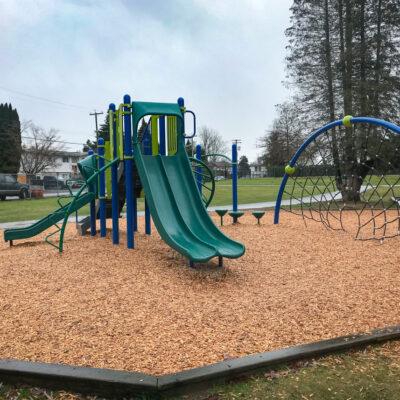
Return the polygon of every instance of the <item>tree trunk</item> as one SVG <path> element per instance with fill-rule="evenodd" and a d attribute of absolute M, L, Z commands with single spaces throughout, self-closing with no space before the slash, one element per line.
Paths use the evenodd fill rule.
<path fill-rule="evenodd" d="M 328 0 L 324 0 L 324 28 L 325 44 L 324 48 L 325 52 L 326 74 L 327 78 L 327 89 L 329 109 L 329 117 L 331 121 L 335 120 L 335 105 L 334 96 L 333 81 L 332 58 L 330 27 L 329 23 L 330 19 L 329 6 Z M 339 154 L 335 129 L 332 129 L 332 139 L 331 148 L 333 160 L 336 172 L 336 186 L 341 188 L 342 184 L 342 175 L 340 167 L 340 163 Z"/>
<path fill-rule="evenodd" d="M 382 0 L 378 0 L 377 19 L 377 29 L 376 50 L 375 73 L 375 78 L 374 87 L 375 91 L 374 96 L 374 103 L 373 108 L 375 117 L 380 117 L 379 91 L 380 78 L 381 72 L 381 60 L 382 38 L 381 30 L 382 26 Z"/>
<path fill-rule="evenodd" d="M 352 83 L 353 75 L 353 57 L 352 44 L 354 27 L 353 25 L 352 0 L 344 0 L 344 18 L 343 15 L 343 1 L 339 0 L 339 14 L 340 36 L 341 65 L 343 85 L 343 95 L 344 115 L 352 115 L 353 109 L 352 103 L 353 101 L 353 87 Z M 357 162 L 355 150 L 353 127 L 345 127 L 344 142 L 344 174 L 342 184 L 339 189 L 341 192 L 343 201 L 348 202 L 348 201 L 357 202 L 360 200 L 360 190 L 362 182 L 360 184 L 357 169 Z"/>

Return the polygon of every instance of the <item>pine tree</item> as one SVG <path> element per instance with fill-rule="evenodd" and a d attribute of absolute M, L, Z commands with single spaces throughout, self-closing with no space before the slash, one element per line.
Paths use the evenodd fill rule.
<path fill-rule="evenodd" d="M 289 41 L 287 61 L 288 82 L 297 89 L 296 97 L 310 126 L 316 127 L 327 121 L 347 115 L 371 115 L 380 118 L 399 120 L 400 82 L 400 40 L 400 3 L 396 0 L 294 0 L 291 10 L 291 26 L 285 31 Z"/>
<path fill-rule="evenodd" d="M 251 171 L 248 159 L 244 154 L 242 157 L 241 155 L 238 165 L 238 174 L 240 178 L 247 177 L 251 175 Z"/>
<path fill-rule="evenodd" d="M 13 109 L 11 104 L 0 104 L 0 173 L 10 173 L 14 174 L 18 173 L 20 167 L 21 151 L 21 128 L 18 114 L 16 109 Z"/>
<path fill-rule="evenodd" d="M 313 129 L 329 121 L 348 115 L 361 115 L 399 121 L 400 107 L 400 3 L 396 0 L 294 0 L 291 10 L 291 25 L 286 32 L 289 39 L 287 63 L 288 71 L 288 80 L 297 90 L 295 98 L 309 127 Z M 333 158 L 337 172 L 337 184 L 345 200 L 359 200 L 359 188 L 363 179 L 369 171 L 365 168 L 363 134 L 362 128 L 359 137 L 355 136 L 351 128 L 347 128 L 343 148 L 344 167 L 340 169 L 338 165 L 338 146 L 333 132 L 331 147 Z M 354 182 L 353 176 L 361 177 L 361 181 Z M 354 146 L 358 142 L 362 143 L 358 146 Z"/>

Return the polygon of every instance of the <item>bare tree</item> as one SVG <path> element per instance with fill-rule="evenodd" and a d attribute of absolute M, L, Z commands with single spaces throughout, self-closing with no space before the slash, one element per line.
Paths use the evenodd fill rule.
<path fill-rule="evenodd" d="M 50 167 L 57 167 L 56 157 L 57 153 L 63 150 L 64 146 L 59 143 L 59 135 L 56 129 L 52 128 L 47 131 L 43 128 L 35 124 L 31 121 L 25 121 L 22 125 L 22 130 L 24 137 L 22 147 L 21 164 L 21 168 L 26 175 L 35 175 Z"/>
<path fill-rule="evenodd" d="M 298 107 L 295 103 L 285 102 L 284 103 L 276 105 L 278 116 L 273 122 L 271 130 L 267 131 L 265 135 L 259 139 L 258 147 L 263 149 L 263 156 L 262 154 L 263 163 L 267 166 L 283 166 L 288 162 L 304 139 L 306 130 L 306 125 L 304 121 L 301 117 L 301 113 Z"/>
<path fill-rule="evenodd" d="M 202 147 L 202 149 L 205 155 L 211 155 L 210 157 L 206 157 L 207 161 L 216 162 L 219 157 L 215 154 L 220 154 L 225 155 L 227 152 L 227 147 L 226 143 L 223 139 L 219 132 L 213 129 L 206 126 L 202 126 L 199 130 L 199 137 Z"/>

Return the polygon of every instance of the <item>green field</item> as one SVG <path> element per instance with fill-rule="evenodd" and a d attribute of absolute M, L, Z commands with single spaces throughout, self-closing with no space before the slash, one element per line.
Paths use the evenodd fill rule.
<path fill-rule="evenodd" d="M 258 202 L 275 201 L 278 191 L 281 179 L 282 178 L 259 178 L 257 179 L 240 179 L 238 182 L 238 195 L 239 203 L 245 204 Z M 232 204 L 232 181 L 230 180 L 225 180 L 216 182 L 215 196 L 210 206 L 216 206 Z"/>
<path fill-rule="evenodd" d="M 17 200 L 7 200 L 0 203 L 0 223 L 17 221 L 32 220 L 42 218 L 58 208 L 57 198 L 43 198 L 45 199 Z M 274 201 L 278 190 L 280 179 L 276 178 L 269 178 L 267 179 L 243 179 L 239 180 L 238 193 L 240 203 L 247 203 L 267 201 Z M 211 205 L 217 206 L 222 205 L 232 204 L 232 193 L 231 180 L 216 182 L 216 189 L 215 196 Z M 144 211 L 143 199 L 141 197 L 138 201 L 138 211 Z M 86 206 L 80 210 L 80 215 L 88 215 L 90 207 Z"/>
<path fill-rule="evenodd" d="M 0 202 L 0 223 L 17 221 L 34 220 L 44 217 L 59 207 L 56 198 L 46 198 L 44 199 L 20 200 L 7 200 L 4 202 Z M 239 179 L 238 184 L 238 194 L 239 204 L 263 202 L 273 202 L 276 200 L 281 178 L 258 178 L 256 179 Z M 297 181 L 300 184 L 295 186 L 294 195 L 298 197 L 302 196 L 309 196 L 314 184 L 318 183 L 313 193 L 317 195 L 327 189 L 324 182 L 328 183 L 332 177 L 312 177 L 310 178 L 298 178 Z M 216 190 L 211 206 L 219 206 L 232 204 L 232 180 L 223 180 L 216 183 Z M 382 196 L 387 204 L 390 200 L 393 193 L 387 191 L 386 187 L 380 187 L 378 191 L 373 193 L 372 200 L 374 201 L 378 200 Z M 388 184 L 396 184 L 400 177 L 394 175 L 385 177 Z M 138 210 L 144 210 L 143 199 L 138 199 Z M 380 178 L 376 176 L 371 179 L 371 184 L 376 184 L 380 183 Z M 80 215 L 88 215 L 88 206 L 80 210 Z M 395 188 L 395 195 L 400 197 L 400 186 Z M 287 189 L 289 192 L 293 180 L 289 179 Z M 303 191 L 301 186 L 306 184 L 307 190 Z M 374 191 L 369 188 L 367 195 Z M 334 188 L 332 185 L 331 189 L 333 192 Z M 289 197 L 284 195 L 284 199 Z"/>

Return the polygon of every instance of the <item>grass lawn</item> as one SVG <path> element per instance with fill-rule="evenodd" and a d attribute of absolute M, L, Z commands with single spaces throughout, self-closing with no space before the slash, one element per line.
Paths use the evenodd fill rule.
<path fill-rule="evenodd" d="M 36 220 L 44 217 L 59 208 L 59 204 L 57 202 L 57 198 L 42 198 L 44 199 L 8 200 L 0 202 L 0 223 L 17 221 Z M 88 205 L 79 210 L 79 215 L 89 215 L 89 207 Z M 138 210 L 144 210 L 143 199 L 138 199 Z M 62 204 L 66 204 L 69 200 L 64 200 Z"/>
<path fill-rule="evenodd" d="M 208 392 L 199 393 L 195 395 L 187 395 L 173 398 L 177 400 L 261 400 L 265 399 L 304 400 L 378 400 L 382 399 L 391 400 L 398 400 L 400 391 L 400 342 L 392 342 L 379 347 L 370 347 L 361 351 L 341 355 L 329 356 L 321 359 L 296 363 L 279 367 L 274 370 L 270 370 L 245 378 L 238 378 L 225 385 L 216 386 Z M 0 384 L 0 399 L 35 399 L 39 400 L 66 399 L 87 400 L 95 398 L 64 392 L 54 392 L 47 390 L 22 386 L 9 386 Z M 139 397 L 144 400 L 152 397 Z"/>
<path fill-rule="evenodd" d="M 0 223 L 6 222 L 30 220 L 35 220 L 44 217 L 59 208 L 57 201 L 57 198 L 44 198 L 42 199 L 8 200 L 0 202 Z M 87 206 L 82 208 L 81 215 L 88 215 L 89 211 L 89 207 Z M 63 205 L 66 202 L 65 199 Z"/>
<path fill-rule="evenodd" d="M 257 375 L 245 380 L 233 382 L 227 385 L 216 387 L 209 396 L 202 399 L 222 400 L 245 399 L 291 399 L 318 400 L 333 399 L 338 400 L 363 399 L 368 400 L 377 399 L 398 399 L 400 391 L 400 346 L 398 342 L 387 344 L 381 347 L 372 347 L 363 351 L 342 355 L 329 356 L 316 361 L 304 362 L 281 367 L 276 370 Z"/>
<path fill-rule="evenodd" d="M 33 220 L 39 219 L 47 215 L 58 208 L 57 198 L 46 198 L 44 199 L 20 200 L 7 200 L 4 202 L 0 202 L 0 223 L 16 221 Z M 262 202 L 275 202 L 280 184 L 282 178 L 258 178 L 256 179 L 239 179 L 238 184 L 238 194 L 239 204 Z M 312 185 L 318 185 L 313 193 L 316 195 L 327 190 L 322 177 L 312 177 L 310 178 L 297 178 L 299 185 L 295 185 L 294 196 L 309 196 L 312 191 Z M 219 206 L 232 204 L 232 181 L 229 179 L 216 182 L 216 190 L 211 206 Z M 380 187 L 378 191 L 379 195 L 373 190 L 372 201 L 376 197 L 382 196 L 388 201 L 392 195 L 390 190 L 389 192 L 386 187 Z M 386 176 L 386 181 L 391 184 L 397 183 L 399 176 Z M 138 199 L 138 210 L 143 212 L 144 208 L 143 199 Z M 80 210 L 80 215 L 88 215 L 88 205 Z M 371 180 L 372 185 L 380 182 L 380 178 L 374 176 Z M 305 183 L 309 186 L 308 190 L 303 191 L 301 186 Z M 288 180 L 287 191 L 291 190 L 290 186 L 294 180 Z M 400 196 L 400 185 L 396 190 Z M 325 176 L 326 183 L 331 179 Z M 336 190 L 332 185 L 331 191 Z M 283 199 L 288 198 L 285 193 Z M 372 191 L 370 189 L 366 194 Z"/>
<path fill-rule="evenodd" d="M 0 202 L 0 223 L 17 221 L 34 220 L 42 218 L 57 209 L 59 206 L 56 198 L 45 198 L 43 199 L 19 200 L 17 199 Z M 239 203 L 247 203 L 267 201 L 275 201 L 280 179 L 274 178 L 269 178 L 267 179 L 243 179 L 239 180 L 238 194 L 239 196 Z M 216 183 L 216 190 L 212 205 L 224 205 L 232 203 L 232 193 L 231 180 L 221 181 Z M 86 206 L 79 211 L 79 215 L 88 215 L 90 207 Z M 142 197 L 138 201 L 138 211 L 144 211 L 144 203 Z"/>

